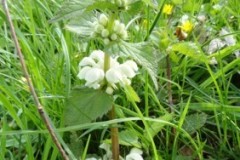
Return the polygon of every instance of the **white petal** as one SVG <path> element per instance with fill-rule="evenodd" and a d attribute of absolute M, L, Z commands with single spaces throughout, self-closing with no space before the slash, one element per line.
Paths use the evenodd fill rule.
<path fill-rule="evenodd" d="M 90 57 L 98 62 L 100 61 L 104 61 L 104 52 L 100 50 L 95 50 L 90 54 L 89 58 Z"/>
<path fill-rule="evenodd" d="M 136 153 L 142 155 L 143 153 L 144 152 L 140 149 L 138 148 L 132 148 L 130 152 L 131 153 Z"/>
<path fill-rule="evenodd" d="M 140 154 L 136 153 L 131 153 L 126 156 L 126 160 L 143 160 L 143 158 Z"/>
<path fill-rule="evenodd" d="M 85 67 L 83 67 L 79 72 L 77 76 L 79 79 L 85 79 L 85 76 L 88 71 L 92 69 L 91 67 L 87 66 Z"/>
<path fill-rule="evenodd" d="M 106 73 L 106 78 L 109 83 L 119 83 L 121 80 L 122 82 L 123 76 L 121 72 L 118 68 L 113 68 L 109 69 Z"/>
<path fill-rule="evenodd" d="M 236 40 L 233 35 L 229 35 L 227 34 L 230 34 L 229 31 L 225 30 L 227 29 L 222 28 L 220 32 L 220 35 L 225 37 L 223 37 L 225 41 L 228 46 L 232 46 L 236 44 Z M 223 35 L 227 35 L 229 36 L 225 36 Z"/>
<path fill-rule="evenodd" d="M 119 66 L 119 62 L 117 60 L 118 57 L 114 58 L 111 58 L 110 63 L 110 68 L 114 68 Z"/>
<path fill-rule="evenodd" d="M 103 159 L 107 159 L 107 160 L 112 157 L 112 152 L 110 146 L 110 144 L 108 144 L 104 143 L 100 145 L 99 148 L 103 149 L 107 152 L 106 153 L 103 158 Z"/>
<path fill-rule="evenodd" d="M 123 74 L 127 77 L 132 78 L 136 75 L 133 69 L 129 66 L 125 64 L 123 64 L 118 68 L 121 70 L 122 74 Z"/>
<path fill-rule="evenodd" d="M 138 67 L 136 63 L 135 62 L 131 60 L 127 60 L 124 64 L 129 65 L 134 71 L 138 71 Z"/>
<path fill-rule="evenodd" d="M 97 158 L 93 157 L 91 158 L 87 158 L 84 160 L 99 160 Z"/>
<path fill-rule="evenodd" d="M 236 58 L 240 58 L 240 50 L 235 51 L 234 53 L 236 57 Z"/>
<path fill-rule="evenodd" d="M 103 80 L 104 76 L 104 71 L 101 69 L 97 68 L 93 68 L 91 69 L 87 72 L 85 76 L 85 80 L 90 83 L 97 82 L 99 82 Z"/>
<path fill-rule="evenodd" d="M 218 50 L 222 48 L 225 44 L 221 39 L 217 38 L 215 39 L 214 39 L 210 42 L 208 50 L 208 53 L 211 54 Z"/>
<path fill-rule="evenodd" d="M 89 57 L 85 57 L 80 61 L 79 66 L 92 66 L 96 65 L 95 61 L 91 58 Z"/>

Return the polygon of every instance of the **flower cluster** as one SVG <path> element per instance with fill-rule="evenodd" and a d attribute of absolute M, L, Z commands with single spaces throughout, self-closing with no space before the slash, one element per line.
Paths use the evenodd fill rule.
<path fill-rule="evenodd" d="M 91 53 L 89 57 L 86 57 L 81 60 L 79 64 L 79 69 L 78 78 L 86 81 L 85 86 L 90 87 L 88 88 L 98 89 L 105 85 L 107 86 L 106 91 L 108 94 L 112 94 L 114 89 L 118 89 L 117 85 L 123 86 L 132 84 L 131 83 L 131 79 L 135 76 L 138 69 L 137 65 L 134 61 L 130 60 L 128 60 L 124 63 L 120 64 L 117 60 L 117 58 L 111 58 L 110 56 L 110 66 L 108 70 L 104 72 L 104 59 L 105 53 L 99 50 L 96 50 Z"/>
<path fill-rule="evenodd" d="M 110 19 L 104 14 L 100 14 L 97 21 L 95 23 L 94 36 L 97 36 L 102 38 L 105 45 L 107 45 L 112 41 L 116 41 L 120 39 L 126 40 L 128 36 L 127 31 L 125 25 L 118 20 L 110 21 Z"/>

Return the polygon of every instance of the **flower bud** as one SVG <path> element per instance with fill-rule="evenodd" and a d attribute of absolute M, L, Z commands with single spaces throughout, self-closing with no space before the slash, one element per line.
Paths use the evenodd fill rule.
<path fill-rule="evenodd" d="M 113 89 L 112 87 L 108 86 L 106 89 L 106 93 L 110 95 L 112 94 L 114 90 Z"/>
<path fill-rule="evenodd" d="M 115 41 L 115 39 L 116 41 L 118 37 L 117 36 L 114 32 L 111 36 L 111 40 Z"/>
<path fill-rule="evenodd" d="M 102 37 L 106 38 L 107 37 L 109 36 L 109 31 L 107 29 L 103 29 L 101 33 Z"/>
<path fill-rule="evenodd" d="M 101 14 L 99 17 L 99 23 L 104 26 L 106 26 L 108 22 L 108 19 L 106 15 L 105 14 Z"/>
<path fill-rule="evenodd" d="M 124 40 L 128 38 L 128 35 L 126 30 L 125 30 L 121 32 L 121 38 Z"/>
<path fill-rule="evenodd" d="M 106 37 L 103 41 L 105 45 L 108 45 L 110 42 L 111 41 L 107 38 Z"/>
<path fill-rule="evenodd" d="M 97 33 L 101 33 L 104 28 L 104 26 L 100 24 L 97 24 L 94 29 L 95 32 Z"/>

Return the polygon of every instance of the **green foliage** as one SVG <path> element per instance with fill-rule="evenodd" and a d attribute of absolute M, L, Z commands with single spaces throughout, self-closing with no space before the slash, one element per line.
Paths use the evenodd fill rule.
<path fill-rule="evenodd" d="M 130 85 L 126 85 L 128 86 L 124 86 L 124 90 L 127 98 L 130 102 L 140 102 L 140 99 L 137 94 L 134 90 Z"/>
<path fill-rule="evenodd" d="M 141 148 L 141 142 L 140 144 L 138 136 L 133 132 L 135 131 L 128 130 L 124 130 L 126 131 L 121 131 L 119 134 L 119 138 L 120 142 L 118 142 L 122 145 L 127 146 L 134 146 L 138 148 Z"/>
<path fill-rule="evenodd" d="M 113 101 L 111 97 L 106 93 L 100 90 L 95 90 L 87 88 L 77 88 L 72 90 L 70 95 L 66 103 L 64 115 L 65 123 L 67 125 L 77 125 L 86 123 L 90 123 L 91 121 L 95 120 L 100 117 L 101 117 L 108 112 L 111 108 L 113 104 Z"/>
<path fill-rule="evenodd" d="M 206 122 L 207 118 L 207 115 L 204 113 L 194 113 L 196 114 L 192 114 L 187 116 L 186 117 L 185 119 L 182 127 L 190 134 L 194 133 L 196 131 L 202 127 L 203 127 Z"/>
<path fill-rule="evenodd" d="M 206 62 L 207 62 L 207 58 L 206 55 L 204 55 L 200 48 L 194 43 L 190 42 L 182 42 L 178 43 L 171 45 L 170 49 L 168 50 L 178 52 L 189 57 L 194 59 L 198 61 L 203 63 Z"/>
<path fill-rule="evenodd" d="M 166 125 L 167 124 L 163 124 L 156 122 L 151 122 L 149 125 L 150 133 L 152 137 L 152 138 L 158 134 Z M 173 115 L 172 114 L 168 114 L 169 113 L 165 114 L 165 115 L 158 118 L 157 119 L 169 122 L 173 119 Z M 146 133 L 144 133 L 144 137 L 147 137 Z"/>
<path fill-rule="evenodd" d="M 68 19 L 66 20 L 71 19 L 74 17 L 81 17 L 85 11 L 86 11 L 88 6 L 92 4 L 93 4 L 94 0 L 83 1 L 75 0 L 70 0 L 72 1 L 65 2 L 56 14 L 56 16 L 51 19 L 51 22 L 53 22 Z"/>

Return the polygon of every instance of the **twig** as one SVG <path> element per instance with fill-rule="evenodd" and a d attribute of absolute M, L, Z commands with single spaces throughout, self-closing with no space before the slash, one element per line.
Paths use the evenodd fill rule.
<path fill-rule="evenodd" d="M 57 138 L 57 136 L 55 132 L 48 116 L 45 112 L 42 105 L 41 104 L 35 91 L 35 89 L 31 81 L 25 62 L 24 57 L 21 51 L 19 43 L 17 39 L 16 33 L 11 19 L 9 10 L 7 4 L 6 0 L 2 0 L 3 7 L 5 11 L 10 27 L 10 29 L 15 46 L 17 50 L 17 51 L 24 75 L 27 81 L 30 91 L 32 95 L 37 109 L 47 128 L 54 142 L 61 154 L 64 159 L 64 160 L 68 160 L 69 159 L 67 155 L 61 145 Z"/>

